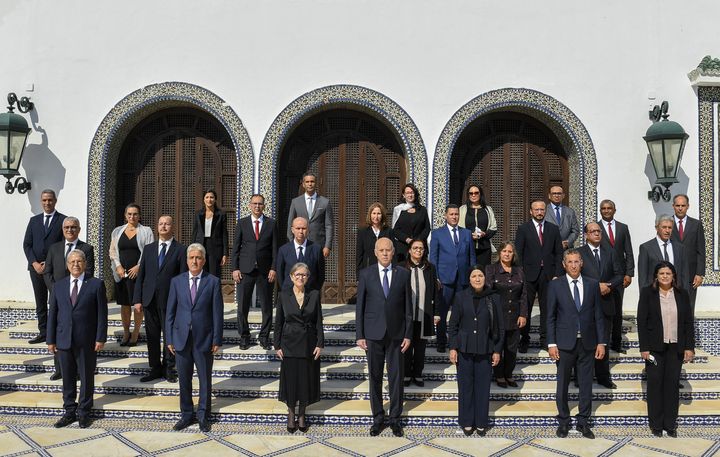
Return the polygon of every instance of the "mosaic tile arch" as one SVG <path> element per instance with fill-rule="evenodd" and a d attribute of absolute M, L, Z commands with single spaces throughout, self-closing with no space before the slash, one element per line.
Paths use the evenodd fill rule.
<path fill-rule="evenodd" d="M 237 155 L 237 169 L 242 171 L 237 175 L 238 201 L 248 201 L 253 192 L 254 174 L 254 155 L 250 138 L 241 120 L 234 110 L 221 98 L 205 88 L 185 82 L 165 82 L 146 86 L 131 93 L 118 102 L 104 118 L 97 129 L 90 146 L 88 166 L 87 240 L 96 247 L 96 252 L 107 253 L 112 225 L 111 217 L 115 211 L 116 166 L 119 152 L 126 137 L 137 124 L 152 114 L 163 109 L 179 107 L 189 107 L 201 109 L 216 118 L 228 132 Z M 106 266 L 106 255 L 99 255 L 96 264 L 96 274 L 107 282 L 113 281 Z"/>
<path fill-rule="evenodd" d="M 597 166 L 595 150 L 588 131 L 578 117 L 565 105 L 553 97 L 531 89 L 521 88 L 503 88 L 484 93 L 469 101 L 454 114 L 444 128 L 439 138 L 433 161 L 433 221 L 436 226 L 441 224 L 443 219 L 443 210 L 448 202 L 450 168 L 451 158 L 456 141 L 467 126 L 482 116 L 503 111 L 521 113 L 537 119 L 553 132 L 568 154 L 570 206 L 576 210 L 581 226 L 597 217 Z"/>
<path fill-rule="evenodd" d="M 265 137 L 260 151 L 259 170 L 259 191 L 268 199 L 266 207 L 270 208 L 275 218 L 276 204 L 278 161 L 282 148 L 295 127 L 314 114 L 333 108 L 348 108 L 364 112 L 371 115 L 385 124 L 395 133 L 408 162 L 409 181 L 415 183 L 425 202 L 427 198 L 428 163 L 425 146 L 417 126 L 405 110 L 397 103 L 382 93 L 364 87 L 352 85 L 332 85 L 313 90 L 304 94 L 293 101 L 275 118 Z"/>

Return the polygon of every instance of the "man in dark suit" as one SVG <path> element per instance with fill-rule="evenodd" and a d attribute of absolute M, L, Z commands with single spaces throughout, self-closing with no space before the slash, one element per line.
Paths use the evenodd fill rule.
<path fill-rule="evenodd" d="M 167 214 L 159 217 L 157 227 L 158 239 L 145 246 L 137 275 L 133 297 L 134 308 L 138 312 L 143 311 L 145 318 L 145 328 L 147 343 L 150 372 L 141 378 L 140 382 L 149 382 L 157 379 L 164 378 L 170 382 L 177 382 L 177 377 L 174 372 L 175 364 L 175 357 L 161 341 L 161 335 L 167 336 L 164 328 L 168 297 L 172 278 L 187 270 L 186 247 L 174 239 L 173 218 Z"/>
<path fill-rule="evenodd" d="M 558 411 L 559 426 L 556 433 L 561 438 L 567 437 L 570 424 L 570 411 L 568 405 L 568 391 L 571 369 L 575 368 L 579 383 L 579 411 L 577 417 L 577 429 L 585 438 L 595 438 L 587 422 L 591 416 L 592 396 L 593 359 L 598 360 L 604 358 L 606 345 L 603 315 L 598 282 L 580 273 L 584 262 L 580 254 L 576 249 L 570 249 L 564 252 L 563 263 L 566 273 L 550 282 L 548 286 L 547 313 L 547 337 L 549 357 L 557 362 L 557 381 L 556 400 Z"/>
<path fill-rule="evenodd" d="M 447 316 L 456 294 L 467 288 L 469 284 L 469 275 L 470 267 L 476 263 L 474 244 L 471 231 L 459 226 L 459 206 L 451 204 L 446 207 L 445 216 L 446 224 L 432 231 L 430 240 L 429 261 L 435 266 L 439 279 L 442 284 L 442 293 L 443 299 L 440 304 L 439 311 L 440 321 L 437 326 L 437 352 L 445 352 L 447 344 Z"/>
<path fill-rule="evenodd" d="M 220 279 L 203 271 L 206 253 L 202 244 L 194 243 L 187 248 L 187 265 L 190 273 L 182 273 L 172 279 L 167 306 L 166 327 L 166 343 L 169 349 L 176 357 L 179 382 L 181 417 L 174 427 L 177 431 L 187 428 L 193 421 L 192 380 L 194 365 L 199 379 L 199 398 L 197 414 L 200 430 L 204 432 L 210 432 L 212 367 L 214 354 L 221 348 L 223 335 L 223 303 Z"/>
<path fill-rule="evenodd" d="M 78 236 L 80 232 L 80 224 L 77 218 L 68 216 L 63 220 L 62 225 L 64 240 L 50 246 L 45 263 L 43 278 L 51 295 L 53 287 L 56 282 L 70 274 L 67 265 L 67 256 L 72 250 L 77 249 L 85 253 L 86 259 L 86 267 L 85 274 L 88 278 L 93 276 L 94 270 L 94 250 L 92 246 L 79 240 Z M 56 355 L 54 358 L 55 372 L 50 376 L 50 380 L 59 380 L 62 376 L 60 370 L 59 360 Z"/>
<path fill-rule="evenodd" d="M 518 226 L 515 238 L 516 251 L 524 271 L 527 290 L 527 299 L 528 317 L 532 316 L 532 310 L 536 296 L 538 296 L 540 311 L 540 339 L 541 347 L 545 347 L 547 284 L 550 280 L 562 274 L 562 257 L 563 249 L 559 230 L 555 225 L 545 223 L 545 201 L 537 200 L 531 203 L 531 213 L 532 219 Z M 529 345 L 529 331 L 530 327 L 529 323 L 521 329 L 521 338 L 517 352 L 526 353 Z"/>
<path fill-rule="evenodd" d="M 276 271 L 280 288 L 292 287 L 292 283 L 289 277 L 289 273 L 295 263 L 300 262 L 307 264 L 310 271 L 310 277 L 308 282 L 306 288 L 310 290 L 322 290 L 324 274 L 323 268 L 322 255 L 319 245 L 314 243 L 308 239 L 309 235 L 308 223 L 307 219 L 301 217 L 297 217 L 292 221 L 291 228 L 293 235 L 293 239 L 279 248 L 276 257 Z"/>
<path fill-rule="evenodd" d="M 38 323 L 39 335 L 28 342 L 31 344 L 46 342 L 46 335 L 48 304 L 48 288 L 44 280 L 43 276 L 48 249 L 53 244 L 63 240 L 62 225 L 65 216 L 54 209 L 57 201 L 55 192 L 50 189 L 44 189 L 41 194 L 41 204 L 44 212 L 30 218 L 23 241 L 23 247 L 28 263 L 28 268 L 33 289 L 36 307 L 36 315 Z"/>
<path fill-rule="evenodd" d="M 600 303 L 604 318 L 603 324 L 605 331 L 604 340 L 609 341 L 615 310 L 615 291 L 623 286 L 623 276 L 622 269 L 613 249 L 601 244 L 602 232 L 601 226 L 593 221 L 584 226 L 586 244 L 577 249 L 582 258 L 582 275 L 598 282 L 600 291 Z M 608 350 L 602 360 L 595 360 L 595 374 L 598 384 L 610 389 L 616 389 L 617 385 L 611 381 Z"/>
<path fill-rule="evenodd" d="M 91 424 L 90 413 L 93 405 L 94 377 L 98 351 L 102 350 L 107 339 L 107 319 L 108 313 L 105 284 L 102 280 L 86 276 L 86 261 L 84 252 L 77 249 L 68 254 L 67 265 L 70 274 L 55 283 L 51 297 L 47 329 L 47 341 L 49 353 L 58 354 L 63 378 L 63 406 L 66 412 L 55 424 L 56 428 L 65 427 L 78 419 L 80 428 L 86 428 Z M 80 383 L 80 393 L 77 399 L 77 381 L 79 377 Z"/>
<path fill-rule="evenodd" d="M 322 250 L 323 258 L 327 258 L 330 254 L 332 247 L 334 233 L 333 218 L 333 211 L 328 198 L 318 195 L 316 191 L 316 176 L 311 172 L 306 172 L 302 178 L 302 184 L 305 192 L 292 200 L 288 216 L 288 229 L 287 236 L 290 241 L 294 238 L 290 228 L 295 217 L 303 217 L 309 221 L 309 238 L 313 243 L 318 244 Z"/>
<path fill-rule="evenodd" d="M 369 379 L 369 391 L 373 421 L 370 431 L 370 436 L 377 436 L 384 428 L 385 412 L 383 407 L 382 392 L 383 368 L 387 364 L 390 399 L 390 412 L 389 421 L 393 434 L 398 437 L 403 435 L 400 417 L 403 407 L 404 352 L 408 350 L 411 342 L 413 326 L 413 311 L 411 297 L 410 272 L 404 268 L 392 265 L 394 250 L 392 242 L 389 238 L 379 238 L 375 246 L 375 254 L 379 262 L 359 272 L 356 311 L 356 331 L 357 345 L 367 352 Z"/>
<path fill-rule="evenodd" d="M 674 215 L 673 220 L 673 229 L 671 237 L 672 241 L 683 245 L 687 258 L 689 283 L 681 284 L 681 287 L 686 289 L 689 293 L 693 315 L 694 313 L 697 292 L 697 288 L 702 284 L 705 273 L 706 247 L 704 229 L 701 221 L 686 215 L 689 208 L 689 199 L 687 195 L 683 194 L 679 194 L 674 197 L 673 202 Z"/>
<path fill-rule="evenodd" d="M 673 218 L 665 213 L 656 218 L 656 230 L 657 236 L 650 240 L 640 245 L 638 259 L 638 284 L 641 289 L 653 283 L 653 275 L 655 266 L 662 260 L 667 260 L 676 268 L 678 285 L 686 289 L 690 283 L 688 272 L 687 256 L 683 244 L 671 241 L 671 236 L 673 229 Z"/>
<path fill-rule="evenodd" d="M 241 339 L 239 346 L 243 351 L 250 347 L 250 333 L 248 321 L 248 316 L 254 288 L 261 305 L 262 315 L 262 322 L 259 338 L 260 345 L 267 350 L 272 349 L 269 337 L 272 321 L 273 304 L 271 294 L 276 275 L 275 268 L 278 239 L 277 228 L 274 220 L 263 214 L 265 203 L 264 196 L 256 194 L 251 197 L 249 208 L 252 214 L 239 220 L 236 227 L 234 241 L 231 255 L 232 273 L 234 281 L 239 284 L 237 313 L 238 331 Z"/>
<path fill-rule="evenodd" d="M 602 219 L 598 222 L 601 226 L 603 233 L 600 244 L 613 249 L 620 263 L 623 274 L 623 286 L 615 289 L 614 294 L 615 309 L 610 344 L 611 349 L 619 353 L 626 353 L 621 344 L 622 340 L 623 306 L 624 290 L 631 284 L 635 271 L 635 265 L 631 238 L 629 230 L 627 225 L 614 219 L 616 208 L 615 204 L 612 200 L 606 199 L 600 203 L 600 211 Z"/>
<path fill-rule="evenodd" d="M 580 234 L 580 228 L 575 211 L 571 208 L 562 204 L 565 195 L 562 186 L 551 186 L 548 197 L 550 201 L 550 205 L 546 208 L 545 221 L 554 224 L 559 228 L 563 249 L 567 249 L 574 246 L 576 240 Z"/>

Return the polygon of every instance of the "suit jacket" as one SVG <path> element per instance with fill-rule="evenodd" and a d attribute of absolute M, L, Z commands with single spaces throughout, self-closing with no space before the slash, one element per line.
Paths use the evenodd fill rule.
<path fill-rule="evenodd" d="M 615 291 L 623 286 L 623 281 L 624 277 L 621 265 L 617 258 L 613 249 L 599 244 L 600 265 L 598 265 L 593 252 L 593 247 L 588 243 L 577 249 L 581 255 L 583 263 L 582 270 L 582 275 L 590 278 L 596 281 L 610 284 L 612 291 L 606 295 L 600 295 L 601 307 L 605 316 L 613 316 L 615 313 Z"/>
<path fill-rule="evenodd" d="M 448 226 L 445 225 L 432 231 L 431 236 L 429 258 L 430 262 L 435 266 L 441 283 L 446 284 L 453 284 L 457 279 L 460 286 L 467 286 L 469 283 L 469 269 L 476 263 L 474 244 L 470 230 L 457 226 L 459 243 L 456 247 Z"/>
<path fill-rule="evenodd" d="M 573 349 L 576 343 L 578 328 L 581 334 L 583 345 L 587 350 L 593 349 L 599 344 L 605 344 L 604 320 L 600 300 L 600 295 L 598 282 L 584 275 L 582 276 L 583 284 L 583 292 L 582 305 L 580 311 L 577 310 L 566 275 L 562 275 L 548 284 L 547 313 L 547 344 L 557 344 L 559 349 L 568 351 Z"/>
<path fill-rule="evenodd" d="M 168 298 L 165 327 L 166 331 L 166 345 L 173 345 L 175 349 L 181 351 L 185 349 L 191 329 L 194 349 L 201 352 L 210 352 L 213 345 L 222 346 L 224 312 L 220 279 L 203 271 L 201 277 L 194 305 L 191 300 L 189 281 L 189 272 L 182 273 L 172 279 Z"/>
<path fill-rule="evenodd" d="M 304 255 L 304 261 L 308 266 L 310 270 L 310 277 L 306 287 L 311 290 L 320 290 L 324 281 L 324 275 L 321 248 L 316 244 L 308 239 Z M 292 283 L 289 277 L 289 273 L 294 264 L 298 262 L 297 255 L 294 246 L 294 242 L 292 240 L 279 248 L 276 257 L 276 275 L 279 281 L 278 283 L 280 288 L 291 287 Z"/>
<path fill-rule="evenodd" d="M 318 347 L 324 347 L 323 318 L 319 291 L 315 290 L 305 291 L 302 309 L 296 299 L 294 293 L 291 289 L 286 289 L 279 292 L 276 308 L 276 313 L 274 337 L 275 350 L 282 349 L 284 357 L 291 357 L 312 358 L 314 349 Z"/>
<path fill-rule="evenodd" d="M 23 247 L 28 263 L 28 270 L 31 270 L 33 262 L 45 262 L 49 247 L 53 244 L 63 240 L 62 224 L 66 216 L 58 212 L 56 212 L 50 223 L 49 231 L 45 231 L 44 222 L 44 212 L 30 218 L 26 230 L 23 243 Z"/>
<path fill-rule="evenodd" d="M 545 216 L 545 221 L 549 222 L 559 227 L 561 241 L 567 240 L 569 244 L 569 247 L 573 247 L 576 240 L 581 232 L 575 211 L 571 208 L 563 204 L 560 208 L 561 216 L 561 221 L 558 223 L 552 202 L 547 204 Z"/>
<path fill-rule="evenodd" d="M 527 281 L 533 282 L 538 279 L 542 265 L 547 281 L 563 273 L 562 260 L 563 251 L 560 234 L 556 225 L 543 223 L 543 244 L 540 243 L 534 220 L 530 220 L 518 226 L 515 239 L 515 246 Z"/>
<path fill-rule="evenodd" d="M 225 212 L 217 207 L 213 214 L 211 232 L 211 244 L 205 248 L 210 251 L 214 256 L 221 257 L 228 254 L 228 244 L 227 217 Z M 203 208 L 195 214 L 191 239 L 193 243 L 199 243 L 204 245 L 205 233 L 205 210 Z"/>
<path fill-rule="evenodd" d="M 649 351 L 664 352 L 663 334 L 664 330 L 661 311 L 659 291 L 651 286 L 641 288 L 637 314 L 637 321 L 640 352 Z M 677 349 L 680 355 L 685 350 L 695 350 L 694 330 L 693 317 L 688 292 L 683 289 L 674 288 L 674 293 L 677 307 L 678 339 Z"/>
<path fill-rule="evenodd" d="M 613 233 L 614 241 L 614 247 L 610 245 L 609 239 L 609 235 L 607 227 L 607 222 L 602 219 L 596 222 L 602 227 L 603 235 L 601 239 L 601 245 L 615 250 L 616 256 L 620 262 L 624 276 L 628 276 L 633 277 L 635 273 L 635 264 L 630 233 L 627 225 L 615 220 L 615 228 Z"/>
<path fill-rule="evenodd" d="M 166 309 L 172 279 L 181 273 L 187 271 L 186 247 L 174 238 L 167 248 L 165 257 L 162 265 L 158 266 L 159 259 L 158 252 L 160 241 L 156 240 L 145 247 L 144 253 L 140 261 L 140 266 L 136 280 L 132 303 L 142 303 L 143 307 L 149 307 L 153 305 L 159 306 L 162 311 Z"/>
<path fill-rule="evenodd" d="M 93 347 L 96 342 L 105 343 L 107 339 L 108 313 L 105 284 L 102 280 L 85 276 L 83 284 L 79 291 L 76 304 L 73 306 L 70 299 L 71 290 L 70 286 L 72 277 L 69 275 L 56 282 L 50 300 L 47 330 L 47 344 L 55 344 L 58 349 L 65 350 L 82 347 Z"/>
<path fill-rule="evenodd" d="M 276 256 L 278 248 L 278 236 L 276 222 L 271 218 L 264 216 L 259 235 L 259 239 L 255 239 L 255 229 L 250 215 L 239 219 L 236 228 L 231 257 L 232 270 L 238 270 L 242 273 L 252 273 L 256 268 L 261 275 L 267 275 L 269 271 L 276 269 Z"/>
<path fill-rule="evenodd" d="M 424 312 L 421 317 L 420 311 L 413 301 L 413 313 L 418 312 L 418 319 L 422 319 L 421 337 L 430 337 L 435 335 L 434 315 L 439 314 L 440 299 L 442 301 L 441 285 L 439 282 L 435 267 L 429 262 L 426 267 L 422 269 L 422 273 L 425 284 L 425 292 L 423 308 Z M 414 289 L 414 271 L 409 260 L 405 267 L 410 271 L 411 291 Z M 410 299 L 415 300 L 414 295 Z"/>
<path fill-rule="evenodd" d="M 379 273 L 378 264 L 374 264 L 360 271 L 357 292 L 356 315 L 356 339 L 363 339 L 382 340 L 387 335 L 390 339 L 399 340 L 406 338 L 411 339 L 413 327 L 413 309 L 411 299 L 410 272 L 404 268 L 396 265 L 392 265 L 392 276 L 388 298 L 385 297 Z"/>
<path fill-rule="evenodd" d="M 318 195 L 314 206 L 312 215 L 307 215 L 307 207 L 306 192 L 291 201 L 290 210 L 288 215 L 287 234 L 288 239 L 292 241 L 293 237 L 291 231 L 292 221 L 297 217 L 303 217 L 309 220 L 309 230 L 308 239 L 319 245 L 321 250 L 325 247 L 331 249 L 334 235 L 333 226 L 333 212 L 328 198 Z"/>
<path fill-rule="evenodd" d="M 378 239 L 384 237 L 391 238 L 391 230 L 387 228 L 382 229 L 377 238 L 371 226 L 358 230 L 356 245 L 356 272 L 378 262 L 374 252 L 375 244 Z"/>
<path fill-rule="evenodd" d="M 685 249 L 688 266 L 688 278 L 691 283 L 695 275 L 705 276 L 705 261 L 706 257 L 705 250 L 706 247 L 704 229 L 701 222 L 697 219 L 687 216 L 683 229 L 683 240 L 680 239 L 678 230 L 673 217 L 673 229 L 671 239 L 674 243 L 681 243 Z M 689 287 L 688 283 L 681 286 L 685 288 Z"/>
<path fill-rule="evenodd" d="M 640 288 L 651 285 L 654 279 L 653 274 L 655 266 L 664 259 L 663 254 L 658 244 L 656 236 L 652 239 L 640 245 L 638 259 L 638 283 Z M 677 276 L 677 282 L 680 287 L 687 289 L 689 284 L 689 276 L 686 251 L 681 243 L 671 242 L 674 260 L 673 264 L 676 270 Z"/>
<path fill-rule="evenodd" d="M 505 332 L 503 313 L 499 295 L 493 289 L 487 289 L 480 294 L 479 306 L 475 307 L 474 302 L 475 291 L 471 288 L 467 288 L 456 295 L 452 310 L 450 321 L 448 325 L 449 347 L 464 353 L 475 354 L 482 354 L 501 353 L 503 348 Z"/>
<path fill-rule="evenodd" d="M 65 255 L 66 247 L 66 242 L 63 238 L 63 241 L 57 242 L 50 246 L 46 259 L 45 270 L 43 276 L 45 282 L 48 289 L 52 289 L 54 283 L 70 274 L 67 268 Z M 93 246 L 78 239 L 75 248 L 83 252 L 86 257 L 86 264 L 85 277 L 92 277 L 94 272 L 94 250 Z"/>

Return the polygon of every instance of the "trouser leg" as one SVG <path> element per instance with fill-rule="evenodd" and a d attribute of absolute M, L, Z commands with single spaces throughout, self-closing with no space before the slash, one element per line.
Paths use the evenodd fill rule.
<path fill-rule="evenodd" d="M 42 275 L 37 274 L 32 267 L 29 271 L 35 302 L 37 323 L 40 336 L 46 337 L 47 318 L 48 310 L 48 289 Z"/>

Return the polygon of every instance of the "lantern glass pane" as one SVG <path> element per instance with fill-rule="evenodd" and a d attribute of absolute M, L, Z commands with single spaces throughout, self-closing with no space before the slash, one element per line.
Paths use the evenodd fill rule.
<path fill-rule="evenodd" d="M 676 177 L 678 164 L 679 164 L 679 158 L 683 141 L 685 141 L 681 139 L 669 139 L 665 140 L 666 163 L 665 176 L 675 178 Z"/>
<path fill-rule="evenodd" d="M 8 131 L 0 131 L 0 169 L 7 169 L 9 161 L 8 158 Z"/>
<path fill-rule="evenodd" d="M 11 132 L 10 139 L 9 168 L 17 171 L 19 167 L 22 154 L 27 136 L 27 134 L 23 132 Z"/>
<path fill-rule="evenodd" d="M 655 172 L 658 179 L 665 178 L 664 166 L 663 149 L 663 144 L 662 140 L 657 140 L 655 141 L 650 141 L 647 143 L 650 154 Z"/>

